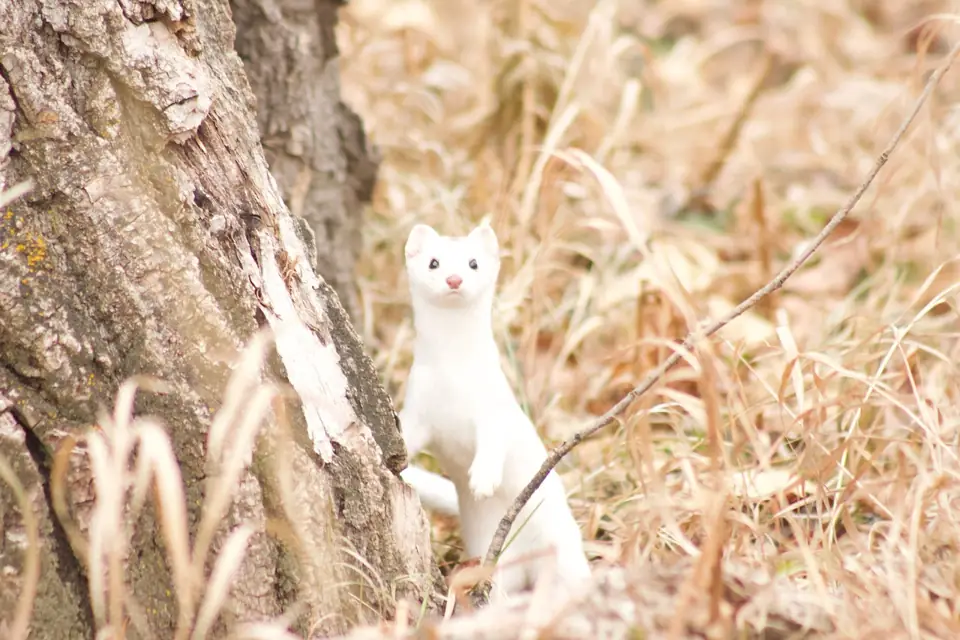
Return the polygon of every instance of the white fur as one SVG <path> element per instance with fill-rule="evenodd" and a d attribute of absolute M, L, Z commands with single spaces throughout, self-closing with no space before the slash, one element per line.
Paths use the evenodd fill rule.
<path fill-rule="evenodd" d="M 402 479 L 412 486 L 417 493 L 424 507 L 430 510 L 451 516 L 459 516 L 458 499 L 456 489 L 452 482 L 438 475 L 417 467 L 409 466 L 401 472 Z"/>
<path fill-rule="evenodd" d="M 465 237 L 440 236 L 429 226 L 420 224 L 411 231 L 405 249 L 416 333 L 413 362 L 399 419 L 410 456 L 429 448 L 452 481 L 458 498 L 462 535 L 468 556 L 483 558 L 502 516 L 543 463 L 547 452 L 529 418 L 519 405 L 501 367 L 499 351 L 492 332 L 492 306 L 499 269 L 499 249 L 496 235 L 488 225 L 482 224 Z M 568 506 L 560 477 L 552 471 L 518 516 L 494 574 L 494 598 L 500 600 L 534 585 L 540 575 L 570 587 L 591 576 L 579 528 Z M 442 490 L 436 480 L 413 473 L 415 490 L 426 489 L 428 507 Z M 445 280 L 450 276 L 459 276 L 463 283 L 453 292 Z M 429 269 L 432 260 L 438 260 L 438 268 Z M 477 260 L 477 270 L 470 268 L 470 260 Z M 510 539 L 521 526 L 522 530 L 511 543 Z"/>

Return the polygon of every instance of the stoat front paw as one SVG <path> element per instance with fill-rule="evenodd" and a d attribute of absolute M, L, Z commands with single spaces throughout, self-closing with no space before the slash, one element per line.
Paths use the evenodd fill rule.
<path fill-rule="evenodd" d="M 479 500 L 491 497 L 499 487 L 501 479 L 499 474 L 492 470 L 487 466 L 474 462 L 469 471 L 469 486 L 474 497 Z"/>

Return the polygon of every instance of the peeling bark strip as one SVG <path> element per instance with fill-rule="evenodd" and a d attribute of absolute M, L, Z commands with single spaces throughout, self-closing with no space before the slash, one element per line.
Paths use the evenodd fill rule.
<path fill-rule="evenodd" d="M 0 453 L 12 464 L 34 507 L 41 534 L 41 576 L 31 626 L 37 638 L 94 637 L 84 565 L 54 514 L 49 488 L 50 459 L 67 436 L 79 436 L 94 423 L 98 407 L 111 405 L 121 381 L 137 373 L 159 377 L 171 388 L 166 395 L 138 393 L 135 411 L 160 417 L 170 434 L 185 482 L 192 527 L 203 499 L 205 437 L 230 373 L 232 356 L 262 322 L 274 327 L 278 340 L 276 373 L 299 391 L 301 403 L 291 412 L 297 445 L 283 451 L 296 504 L 281 503 L 271 471 L 278 451 L 270 439 L 271 425 L 218 536 L 245 521 L 256 529 L 224 615 L 227 623 L 276 615 L 297 599 L 306 605 L 299 628 L 321 621 L 315 632 L 334 632 L 390 608 L 388 594 L 437 579 L 426 522 L 416 500 L 392 472 L 402 468 L 406 456 L 390 403 L 332 288 L 315 275 L 303 231 L 284 203 L 260 147 L 254 97 L 234 47 L 234 26 L 226 0 L 0 0 L 0 189 L 32 178 L 35 189 L 0 212 L 0 404 L 16 406 L 25 423 L 0 415 Z M 348 148 L 342 128 L 355 121 L 341 116 L 335 66 L 330 62 L 335 3 L 321 3 L 318 42 L 326 43 L 315 66 L 327 80 L 312 86 L 325 105 L 333 105 L 334 127 L 312 129 L 314 118 L 299 122 L 334 169 L 315 193 L 348 224 L 368 190 L 356 170 L 356 149 Z M 165 552 L 152 509 L 145 509 L 136 525 L 126 576 L 149 627 L 144 635 L 128 627 L 128 637 L 170 637 L 177 613 Z M 24 548 L 19 508 L 5 487 L 0 487 L 0 625 L 21 591 Z M 67 506 L 81 535 L 87 535 L 92 494 L 88 459 L 80 447 L 69 455 Z M 294 527 L 323 558 L 327 571 L 312 571 L 284 541 L 266 533 L 268 521 L 285 521 L 287 514 L 300 514 L 307 525 Z M 292 72 L 275 73 L 266 89 L 286 87 L 280 95 L 304 97 L 293 90 L 314 80 Z M 244 16 L 243 30 L 265 30 L 274 18 L 265 10 Z M 260 52 L 264 68 L 283 70 L 283 48 Z M 359 583 L 352 554 L 357 554 L 382 591 Z M 329 254 L 334 274 L 348 274 L 351 259 Z"/>

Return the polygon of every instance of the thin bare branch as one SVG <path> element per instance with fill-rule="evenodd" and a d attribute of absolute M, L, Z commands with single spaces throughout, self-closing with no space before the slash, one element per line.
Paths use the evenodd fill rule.
<path fill-rule="evenodd" d="M 500 553 L 505 540 L 514 521 L 526 503 L 560 460 L 587 438 L 616 421 L 617 417 L 635 400 L 658 383 L 665 373 L 679 362 L 683 351 L 693 349 L 699 341 L 712 335 L 756 305 L 764 297 L 781 288 L 788 278 L 804 265 L 830 235 L 848 216 L 883 168 L 943 76 L 950 68 L 960 50 L 960 43 L 952 49 L 941 66 L 932 73 L 911 111 L 877 159 L 873 167 L 845 205 L 835 213 L 818 235 L 809 243 L 805 250 L 770 281 L 723 317 L 710 323 L 703 329 L 689 333 L 678 349 L 631 391 L 592 424 L 566 440 L 550 452 L 537 473 L 518 496 L 499 524 L 484 560 L 485 564 L 493 564 Z M 477 586 L 481 599 L 486 600 L 491 586 L 489 580 Z"/>

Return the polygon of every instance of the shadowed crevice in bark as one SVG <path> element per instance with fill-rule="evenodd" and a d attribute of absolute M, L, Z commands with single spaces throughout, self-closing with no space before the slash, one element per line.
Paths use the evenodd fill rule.
<path fill-rule="evenodd" d="M 0 447 L 0 452 L 12 462 L 22 482 L 32 477 L 41 490 L 34 498 L 35 513 L 41 524 L 41 530 L 45 529 L 50 533 L 46 538 L 47 552 L 41 556 L 41 568 L 56 576 L 55 601 L 58 606 L 56 610 L 41 610 L 36 612 L 34 618 L 42 625 L 46 621 L 60 629 L 80 629 L 93 628 L 93 613 L 88 599 L 89 587 L 85 571 L 73 551 L 63 527 L 54 512 L 50 481 L 52 457 L 50 450 L 35 433 L 30 418 L 14 404 L 0 395 L 0 424 L 6 419 L 18 429 L 22 438 L 21 455 L 11 455 L 8 438 Z M 9 522 L 7 513 L 20 510 L 15 506 L 3 504 L 0 515 L 5 530 Z M 34 607 L 40 607 L 51 602 L 45 597 L 50 593 L 40 593 Z M 10 559 L 5 545 L 0 545 L 3 550 L 0 554 L 8 563 Z M 6 503 L 2 494 L 9 489 L 3 485 L 0 489 L 0 503 Z M 0 383 L 4 382 L 7 376 L 0 374 Z"/>
<path fill-rule="evenodd" d="M 42 487 L 53 530 L 52 542 L 53 552 L 56 557 L 56 569 L 62 583 L 76 593 L 83 626 L 93 626 L 93 613 L 88 599 L 89 585 L 83 567 L 75 556 L 68 540 L 67 535 L 53 508 L 53 500 L 51 492 L 51 453 L 43 443 L 21 419 L 17 420 L 24 432 L 27 450 L 33 460 L 42 479 Z"/>

